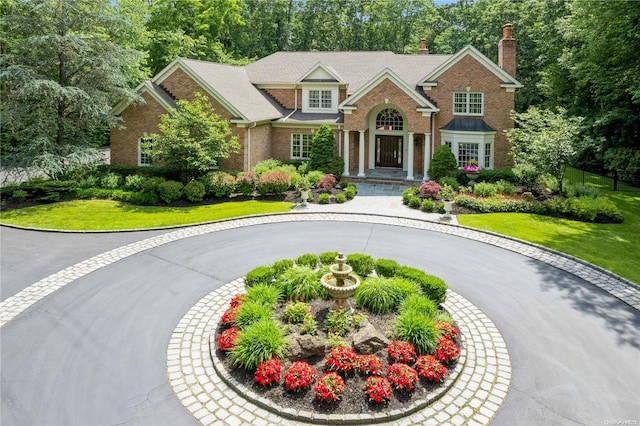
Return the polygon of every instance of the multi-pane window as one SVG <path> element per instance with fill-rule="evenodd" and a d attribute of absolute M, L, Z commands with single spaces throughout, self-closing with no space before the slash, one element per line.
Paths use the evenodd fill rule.
<path fill-rule="evenodd" d="M 401 113 L 394 109 L 388 108 L 383 110 L 377 115 L 376 120 L 376 130 L 403 130 L 403 119 Z"/>
<path fill-rule="evenodd" d="M 492 150 L 492 144 L 485 144 L 484 151 L 484 168 L 488 169 L 491 168 Z"/>
<path fill-rule="evenodd" d="M 460 168 L 469 164 L 469 160 L 474 159 L 477 161 L 479 160 L 479 143 L 458 143 L 458 164 Z"/>
<path fill-rule="evenodd" d="M 313 136 L 312 134 L 291 134 L 291 159 L 310 159 L 311 147 Z"/>
<path fill-rule="evenodd" d="M 152 166 L 152 159 L 151 152 L 153 148 L 153 139 L 146 135 L 138 140 L 138 165 L 143 166 Z"/>
<path fill-rule="evenodd" d="M 309 90 L 309 109 L 332 109 L 332 90 Z"/>
<path fill-rule="evenodd" d="M 483 93 L 456 92 L 454 95 L 454 106 L 453 110 L 454 114 L 477 115 L 483 115 Z"/>

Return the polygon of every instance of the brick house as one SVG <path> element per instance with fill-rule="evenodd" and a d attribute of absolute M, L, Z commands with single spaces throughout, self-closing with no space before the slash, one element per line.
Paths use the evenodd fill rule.
<path fill-rule="evenodd" d="M 423 41 L 418 55 L 403 55 L 385 51 L 367 52 L 278 52 L 245 66 L 235 66 L 180 58 L 175 60 L 151 80 L 137 87 L 145 102 L 140 104 L 119 104 L 113 111 L 122 118 L 122 125 L 111 131 L 111 163 L 119 165 L 144 165 L 150 162 L 140 148 L 140 143 L 147 135 L 158 132 L 159 116 L 175 107 L 175 99 L 192 99 L 196 90 L 206 94 L 220 116 L 228 120 L 241 145 L 241 152 L 221 162 L 220 168 L 249 171 L 258 162 L 269 158 L 286 159 L 308 159 L 313 132 L 322 124 L 329 124 L 333 130 L 345 165 L 344 176 L 365 177 L 372 169 L 389 168 L 405 171 L 407 180 L 425 179 L 434 150 L 443 144 L 450 145 L 461 167 L 474 158 L 484 168 L 501 168 L 509 165 L 507 154 L 510 148 L 502 130 L 514 126 L 509 114 L 514 107 L 516 89 L 523 86 L 515 79 L 516 41 L 511 36 L 511 24 L 503 26 L 503 39 L 498 43 L 499 64 L 494 63 L 469 44 L 454 55 L 431 55 Z"/>

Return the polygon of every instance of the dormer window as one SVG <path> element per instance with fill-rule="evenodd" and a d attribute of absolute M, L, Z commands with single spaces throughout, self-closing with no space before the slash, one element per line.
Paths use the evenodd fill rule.
<path fill-rule="evenodd" d="M 333 87 L 323 88 L 315 88 L 303 88 L 303 112 L 337 113 L 338 89 Z"/>
<path fill-rule="evenodd" d="M 454 104 L 453 111 L 454 115 L 464 115 L 479 116 L 483 115 L 483 93 L 461 92 L 456 92 L 454 95 Z"/>

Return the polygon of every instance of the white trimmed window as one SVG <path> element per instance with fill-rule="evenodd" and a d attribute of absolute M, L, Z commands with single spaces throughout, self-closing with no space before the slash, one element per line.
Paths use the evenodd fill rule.
<path fill-rule="evenodd" d="M 332 108 L 332 90 L 309 90 L 309 109 L 322 109 L 324 110 Z"/>
<path fill-rule="evenodd" d="M 492 161 L 493 157 L 492 148 L 492 144 L 490 143 L 486 143 L 484 149 L 484 160 L 483 167 L 488 169 L 493 167 L 492 166 Z M 479 164 L 483 164 L 480 161 Z"/>
<path fill-rule="evenodd" d="M 311 151 L 311 146 L 313 138 L 313 134 L 291 134 L 291 159 L 309 159 Z"/>
<path fill-rule="evenodd" d="M 495 132 L 474 132 L 442 130 L 442 144 L 448 146 L 451 150 L 458 162 L 458 167 L 462 168 L 468 164 L 469 160 L 473 159 L 477 160 L 479 165 L 485 169 L 491 169 L 494 167 L 493 148 Z"/>
<path fill-rule="evenodd" d="M 153 139 L 145 134 L 144 136 L 138 139 L 138 166 L 152 166 L 152 157 L 149 151 L 153 150 Z"/>
<path fill-rule="evenodd" d="M 478 154 L 479 155 L 479 143 L 469 143 L 463 142 L 458 144 L 458 155 L 457 157 L 459 166 L 463 166 L 468 165 L 471 159 L 477 160 L 480 165 Z"/>
<path fill-rule="evenodd" d="M 453 111 L 454 115 L 466 115 L 479 116 L 483 115 L 483 93 L 463 92 L 456 92 L 453 99 L 454 105 Z"/>
<path fill-rule="evenodd" d="M 312 87 L 304 87 L 302 92 L 303 102 L 302 112 L 338 113 L 337 107 L 338 99 L 338 88 L 330 86 L 318 86 Z"/>

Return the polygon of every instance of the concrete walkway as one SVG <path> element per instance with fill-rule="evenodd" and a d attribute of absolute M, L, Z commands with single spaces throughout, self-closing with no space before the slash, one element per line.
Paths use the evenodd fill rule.
<path fill-rule="evenodd" d="M 207 313 L 196 313 L 208 296 L 222 290 L 253 267 L 305 252 L 340 250 L 396 259 L 403 264 L 419 267 L 446 280 L 452 290 L 489 318 L 505 341 L 512 368 L 510 385 L 504 402 L 491 421 L 486 411 L 446 412 L 439 418 L 452 424 L 492 423 L 497 425 L 530 424 L 630 424 L 640 418 L 640 402 L 637 385 L 640 381 L 640 301 L 638 289 L 599 269 L 567 257 L 528 244 L 469 229 L 404 217 L 399 212 L 412 211 L 401 204 L 375 212 L 289 214 L 242 219 L 154 233 L 67 235 L 2 228 L 2 291 L 10 287 L 15 294 L 2 298 L 0 339 L 1 397 L 0 424 L 7 425 L 188 425 L 197 423 L 175 391 L 169 371 L 167 353 L 177 327 L 186 318 L 199 322 Z M 235 398 L 222 424 L 285 424 L 277 416 L 263 422 L 243 400 Z M 180 365 L 179 373 L 192 393 L 198 390 L 186 377 L 202 374 L 203 366 Z M 195 340 L 195 331 L 187 326 L 181 331 Z M 31 262 L 46 253 L 48 262 Z M 23 275 L 35 280 L 28 286 L 27 279 L 14 283 Z M 426 418 L 418 423 L 431 424 L 436 417 Z M 490 354 L 476 358 L 482 363 L 491 358 Z M 360 201 L 366 203 L 365 191 L 361 189 Z M 220 304 L 218 296 L 211 303 Z"/>

